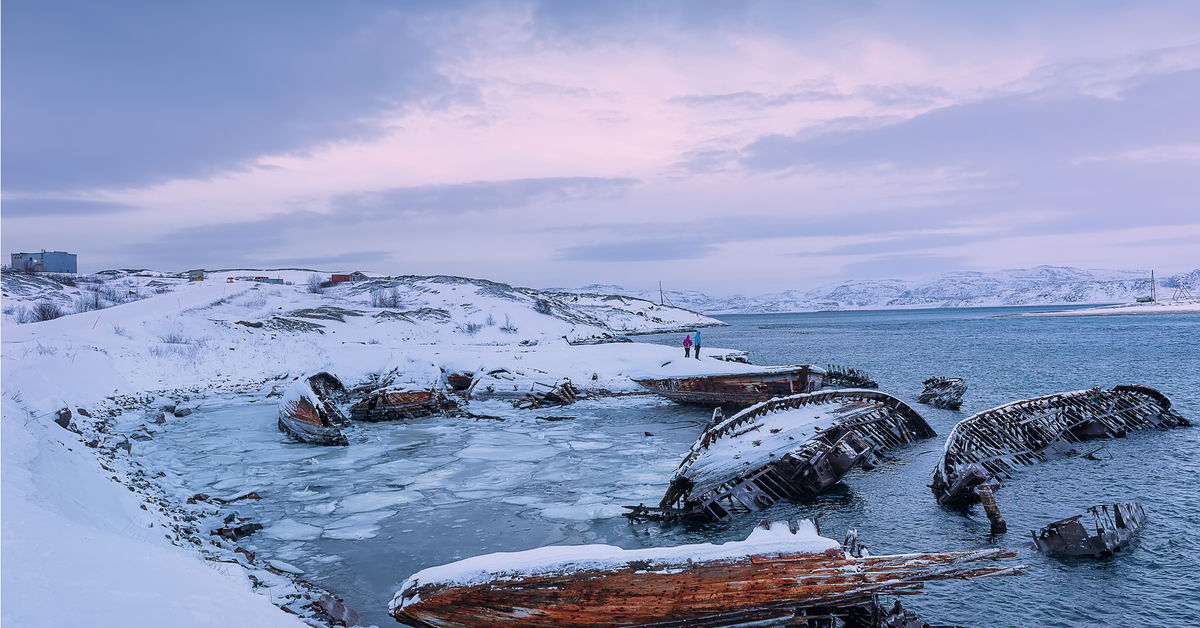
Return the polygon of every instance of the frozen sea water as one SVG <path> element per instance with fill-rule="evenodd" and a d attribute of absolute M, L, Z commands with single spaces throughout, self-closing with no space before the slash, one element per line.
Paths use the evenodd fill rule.
<path fill-rule="evenodd" d="M 875 554 L 1004 546 L 1018 549 L 1031 570 L 1024 577 L 933 584 L 926 595 L 905 601 L 928 621 L 981 626 L 1188 625 L 1200 614 L 1200 600 L 1192 583 L 1200 573 L 1200 543 L 1194 531 L 1200 498 L 1199 428 L 1141 433 L 1106 444 L 1111 460 L 1065 460 L 1022 470 L 997 494 L 1011 533 L 991 541 L 981 511 L 963 515 L 937 507 L 926 485 L 945 435 L 956 421 L 982 409 L 1038 394 L 1135 381 L 1163 389 L 1186 417 L 1200 421 L 1200 316 L 1045 319 L 996 318 L 1012 308 L 723 317 L 733 325 L 704 331 L 708 345 L 749 349 L 756 364 L 837 363 L 867 369 L 885 390 L 913 403 L 924 378 L 937 374 L 964 376 L 970 387 L 961 413 L 914 405 L 942 436 L 896 450 L 873 472 L 853 472 L 834 490 L 808 503 L 778 503 L 766 515 L 775 518 L 818 517 L 827 536 L 837 538 L 853 526 Z M 234 506 L 267 527 L 240 544 L 304 570 L 306 576 L 334 591 L 372 623 L 392 625 L 385 606 L 404 579 L 419 569 L 487 552 L 520 550 L 550 544 L 607 543 L 629 548 L 744 539 L 761 514 L 718 525 L 627 525 L 620 505 L 658 502 L 674 469 L 710 413 L 646 397 L 587 400 L 556 413 L 576 418 L 545 422 L 548 411 L 519 411 L 490 403 L 486 410 L 504 421 L 430 418 L 406 423 L 356 423 L 349 431 L 350 447 L 315 447 L 292 442 L 275 429 L 275 403 L 246 397 L 208 400 L 190 417 L 172 420 L 149 441 L 135 443 L 133 452 L 184 496 L 200 492 L 229 496 L 255 489 L 264 499 Z M 1028 531 L 1094 503 L 1133 498 L 1145 503 L 1151 523 L 1132 549 L 1108 561 L 1063 562 L 1043 557 L 1028 548 Z M 676 334 L 645 339 L 675 345 Z M 140 423 L 129 417 L 121 426 L 132 430 Z"/>

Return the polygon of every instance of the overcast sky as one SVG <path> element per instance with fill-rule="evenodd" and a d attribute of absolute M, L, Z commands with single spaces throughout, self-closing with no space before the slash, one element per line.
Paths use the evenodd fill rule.
<path fill-rule="evenodd" d="M 1044 264 L 1179 271 L 1200 267 L 1200 2 L 778 2 L 121 2 L 5 0 L 2 10 L 2 253 L 53 248 L 78 253 L 81 272 L 122 266 L 164 269 L 296 266 L 406 274 L 459 274 L 539 287 L 601 283 L 749 293 L 808 287 L 844 278 L 917 278 L 952 270 L 991 270 Z"/>

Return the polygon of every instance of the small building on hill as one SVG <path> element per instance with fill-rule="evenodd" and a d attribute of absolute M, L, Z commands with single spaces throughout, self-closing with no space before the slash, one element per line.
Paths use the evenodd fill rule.
<path fill-rule="evenodd" d="M 335 284 L 347 282 L 351 282 L 351 276 L 348 274 L 331 274 L 331 283 Z"/>
<path fill-rule="evenodd" d="M 77 255 L 61 251 L 42 251 L 38 253 L 11 253 L 11 269 L 32 272 L 73 273 L 77 273 Z"/>

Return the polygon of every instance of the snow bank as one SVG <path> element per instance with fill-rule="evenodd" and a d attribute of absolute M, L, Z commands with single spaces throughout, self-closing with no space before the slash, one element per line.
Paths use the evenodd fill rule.
<path fill-rule="evenodd" d="M 253 592 L 241 568 L 224 568 L 198 559 L 192 553 L 171 545 L 162 537 L 166 530 L 157 517 L 142 509 L 139 498 L 122 485 L 110 480 L 78 436 L 56 425 L 49 414 L 31 415 L 7 393 L 3 401 L 2 439 L 3 495 L 3 605 L 0 623 L 11 626 L 55 626 L 78 625 L 135 627 L 241 625 L 266 626 L 305 626 L 299 619 L 282 613 L 265 598 Z"/>

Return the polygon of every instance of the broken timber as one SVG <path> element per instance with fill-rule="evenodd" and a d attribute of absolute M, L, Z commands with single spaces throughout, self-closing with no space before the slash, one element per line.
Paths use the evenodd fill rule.
<path fill-rule="evenodd" d="M 868 459 L 874 452 L 936 435 L 922 417 L 903 401 L 879 391 L 848 389 L 813 392 L 774 399 L 754 406 L 705 429 L 680 464 L 658 508 L 631 507 L 630 520 L 688 518 L 724 521 L 736 513 L 761 510 L 781 499 L 803 499 L 819 494 L 838 482 L 847 471 Z"/>
<path fill-rule="evenodd" d="M 1131 542 L 1144 525 L 1146 517 L 1143 507 L 1137 502 L 1120 502 L 1111 505 L 1105 504 L 1090 507 L 1083 513 L 1050 524 L 1035 532 L 1031 532 L 1037 549 L 1051 556 L 1078 556 L 1107 557 L 1120 550 Z M 1088 526 L 1095 531 L 1090 533 Z"/>
<path fill-rule="evenodd" d="M 1095 389 L 1055 394 L 1014 402 L 976 414 L 958 423 L 948 436 L 941 459 L 937 463 L 931 488 L 940 504 L 970 505 L 980 500 L 975 487 L 1007 473 L 1019 466 L 1030 465 L 1055 457 L 1074 455 L 1076 444 L 1086 439 L 1120 437 L 1132 430 L 1191 425 L 1186 419 L 1171 409 L 1171 401 L 1156 389 L 1129 384 L 1106 390 Z"/>
<path fill-rule="evenodd" d="M 747 406 L 766 401 L 772 398 L 814 391 L 822 387 L 826 373 L 824 369 L 811 365 L 763 367 L 756 371 L 722 374 L 636 379 L 637 383 L 668 399 L 680 403 L 713 406 L 727 405 L 734 406 Z"/>
<path fill-rule="evenodd" d="M 945 409 L 958 410 L 961 406 L 963 397 L 968 388 L 963 378 L 934 376 L 927 379 L 923 382 L 924 388 L 918 398 L 918 402 Z"/>
<path fill-rule="evenodd" d="M 330 390 L 329 383 L 323 376 L 333 378 L 327 374 L 321 373 L 311 378 L 298 380 L 292 384 L 282 396 L 279 405 L 277 426 L 280 430 L 303 442 L 321 445 L 348 445 L 348 441 L 340 429 L 349 422 L 332 400 L 314 390 L 314 382 L 319 390 Z"/>
<path fill-rule="evenodd" d="M 551 546 L 519 552 L 490 554 L 427 569 L 410 576 L 390 602 L 389 611 L 396 620 L 414 625 L 463 627 L 509 625 L 532 626 L 724 626 L 755 621 L 845 616 L 847 610 L 872 605 L 878 596 L 917 594 L 927 581 L 1021 574 L 1025 567 L 989 563 L 1017 555 L 1001 548 L 976 551 L 855 557 L 833 540 L 820 536 L 812 520 L 802 520 L 792 529 L 787 522 L 762 522 L 745 541 L 632 550 L 603 545 Z"/>
<path fill-rule="evenodd" d="M 825 387 L 863 388 L 876 389 L 880 386 L 866 371 L 858 369 L 836 365 L 826 365 Z"/>

